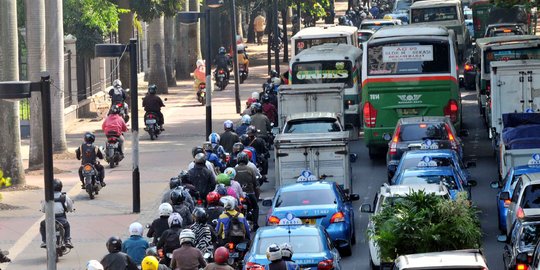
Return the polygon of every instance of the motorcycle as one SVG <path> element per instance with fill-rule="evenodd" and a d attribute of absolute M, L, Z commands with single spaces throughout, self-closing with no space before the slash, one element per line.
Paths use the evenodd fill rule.
<path fill-rule="evenodd" d="M 225 69 L 219 68 L 221 69 L 217 69 L 215 72 L 214 71 L 216 84 L 220 91 L 224 90 L 228 84 L 229 77 L 228 79 L 228 77 Z"/>
<path fill-rule="evenodd" d="M 90 199 L 94 199 L 94 195 L 98 195 L 101 188 L 102 188 L 97 178 L 98 176 L 98 172 L 92 164 L 88 163 L 82 166 L 82 173 L 86 192 L 89 194 Z"/>
<path fill-rule="evenodd" d="M 120 111 L 119 115 L 123 118 L 124 122 L 128 123 L 128 122 L 130 118 L 128 112 L 129 114 L 129 111 L 127 103 L 123 102 L 117 102 L 112 104 L 111 109 L 116 106 Z"/>
<path fill-rule="evenodd" d="M 250 205 L 250 200 L 244 197 L 241 197 L 240 200 L 239 206 L 239 210 L 245 217 L 248 222 L 249 226 L 250 232 L 253 232 L 254 230 L 254 224 L 253 219 L 254 217 L 252 208 Z"/>
<path fill-rule="evenodd" d="M 120 153 L 119 142 L 119 138 L 121 135 L 116 132 L 112 131 L 109 131 L 106 135 L 107 139 L 106 148 L 106 154 L 105 158 L 111 168 L 113 168 L 119 164 L 119 162 L 125 157 Z"/>
<path fill-rule="evenodd" d="M 243 265 L 242 264 L 244 256 L 247 250 L 248 243 L 246 240 L 245 242 L 241 242 L 236 245 L 232 242 L 226 243 L 224 247 L 228 249 L 230 256 L 229 254 L 228 264 L 235 269 L 242 269 Z"/>
<path fill-rule="evenodd" d="M 245 65 L 244 64 L 240 64 L 239 67 L 239 75 L 240 83 L 242 83 L 247 79 L 248 75 L 248 71 Z"/>
<path fill-rule="evenodd" d="M 204 83 L 200 83 L 198 87 L 197 96 L 197 100 L 204 106 L 206 103 L 206 84 Z"/>
<path fill-rule="evenodd" d="M 154 140 L 160 135 L 161 131 L 160 126 L 157 124 L 158 120 L 158 115 L 152 112 L 147 112 L 144 117 L 145 126 L 144 130 L 148 132 L 149 135 L 151 140 Z"/>
<path fill-rule="evenodd" d="M 56 242 L 55 240 L 56 256 L 55 261 L 57 262 L 59 261 L 59 257 L 61 257 L 67 254 L 71 251 L 71 248 L 69 248 L 65 245 L 64 240 L 65 234 L 65 230 L 63 226 L 60 222 L 56 221 L 55 222 L 55 228 Z"/>

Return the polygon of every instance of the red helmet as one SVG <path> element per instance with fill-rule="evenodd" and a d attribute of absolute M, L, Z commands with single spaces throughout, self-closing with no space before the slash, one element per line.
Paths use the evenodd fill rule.
<path fill-rule="evenodd" d="M 226 264 L 229 258 L 229 251 L 224 247 L 220 247 L 216 249 L 214 255 L 214 261 L 218 264 Z"/>
<path fill-rule="evenodd" d="M 253 160 L 252 159 L 253 154 L 251 150 L 247 149 L 244 149 L 243 152 L 247 154 L 249 158 L 249 160 Z"/>
<path fill-rule="evenodd" d="M 213 192 L 209 192 L 206 197 L 206 200 L 208 204 L 215 204 L 219 202 L 220 198 L 220 196 L 218 192 L 212 191 Z"/>

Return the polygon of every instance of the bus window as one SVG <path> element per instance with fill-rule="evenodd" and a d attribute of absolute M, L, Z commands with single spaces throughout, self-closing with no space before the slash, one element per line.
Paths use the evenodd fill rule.
<path fill-rule="evenodd" d="M 537 48 L 528 48 L 514 49 L 498 50 L 486 51 L 484 57 L 485 61 L 484 62 L 484 70 L 489 73 L 491 61 L 500 61 L 517 60 L 540 59 L 540 48 L 536 47 Z"/>
<path fill-rule="evenodd" d="M 300 53 L 302 50 L 306 49 L 319 45 L 329 43 L 344 44 L 348 44 L 346 35 L 341 37 L 324 38 L 308 39 L 296 39 L 295 42 L 295 49 L 296 55 Z"/>
<path fill-rule="evenodd" d="M 412 22 L 417 23 L 426 22 L 443 21 L 454 20 L 458 20 L 458 16 L 456 6 L 450 7 L 435 7 L 431 8 L 413 9 L 411 10 Z"/>
<path fill-rule="evenodd" d="M 397 43 L 375 44 L 369 46 L 367 55 L 368 61 L 367 71 L 369 76 L 386 75 L 428 74 L 433 73 L 451 73 L 449 50 L 449 44 L 444 42 L 410 42 L 404 41 Z"/>
<path fill-rule="evenodd" d="M 292 84 L 308 84 L 331 83 L 345 83 L 345 87 L 349 88 L 353 86 L 353 80 L 351 72 L 352 70 L 352 65 L 350 61 L 321 61 L 317 62 L 294 63 L 292 67 Z"/>

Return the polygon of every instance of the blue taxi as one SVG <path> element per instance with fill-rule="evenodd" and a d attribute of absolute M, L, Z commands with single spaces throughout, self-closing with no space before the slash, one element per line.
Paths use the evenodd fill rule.
<path fill-rule="evenodd" d="M 355 244 L 354 211 L 352 207 L 352 201 L 359 200 L 359 195 L 347 192 L 334 182 L 326 181 L 310 180 L 312 181 L 299 182 L 291 185 L 283 186 L 277 190 L 273 199 L 268 199 L 263 201 L 263 206 L 271 207 L 268 212 L 266 220 L 266 225 L 276 225 L 290 213 L 301 220 L 302 224 L 313 225 L 319 225 L 325 228 L 334 244 L 339 248 L 343 255 L 351 255 L 351 245 Z"/>
<path fill-rule="evenodd" d="M 491 187 L 496 189 L 500 189 L 497 195 L 498 225 L 500 231 L 506 233 L 507 230 L 506 225 L 506 217 L 508 209 L 509 202 L 500 199 L 500 194 L 503 192 L 509 192 L 509 194 L 513 194 L 514 189 L 517 182 L 520 176 L 524 174 L 535 173 L 540 172 L 540 166 L 536 165 L 522 165 L 520 166 L 512 167 L 508 172 L 506 176 L 502 182 L 497 181 L 491 182 Z"/>
<path fill-rule="evenodd" d="M 271 244 L 278 244 L 289 243 L 293 247 L 294 253 L 292 259 L 299 265 L 300 269 L 310 269 L 314 270 L 319 269 L 341 269 L 340 263 L 341 257 L 324 228 L 318 225 L 281 225 L 277 226 L 260 227 L 253 238 L 252 243 L 244 258 L 244 270 L 268 269 L 269 262 L 266 256 L 266 249 Z"/>

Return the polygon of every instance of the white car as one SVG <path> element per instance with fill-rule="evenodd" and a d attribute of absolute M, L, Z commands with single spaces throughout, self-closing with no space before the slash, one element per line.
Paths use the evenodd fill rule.
<path fill-rule="evenodd" d="M 405 269 L 409 270 L 426 269 L 469 269 L 488 270 L 487 264 L 483 255 L 479 250 L 457 250 L 453 251 L 449 251 L 405 255 L 399 256 L 395 261 L 393 270 L 400 270 Z"/>

